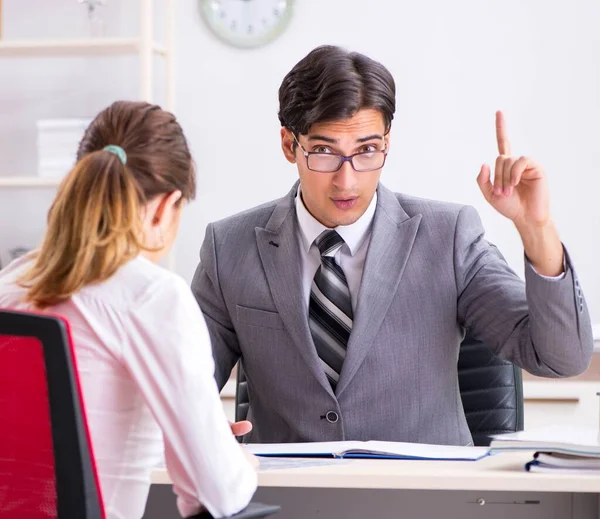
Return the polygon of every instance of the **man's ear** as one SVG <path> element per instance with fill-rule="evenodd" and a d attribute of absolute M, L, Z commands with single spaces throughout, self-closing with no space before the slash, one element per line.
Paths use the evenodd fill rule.
<path fill-rule="evenodd" d="M 174 208 L 179 201 L 182 197 L 182 191 L 176 190 L 172 192 L 164 195 L 163 195 L 157 207 L 154 215 L 152 219 L 152 226 L 160 226 L 165 220 L 169 218 L 172 213 Z"/>
<path fill-rule="evenodd" d="M 281 144 L 283 153 L 285 157 L 290 163 L 295 164 L 296 162 L 296 154 L 294 150 L 294 145 L 295 141 L 292 133 L 288 128 L 282 127 L 280 132 L 281 138 Z"/>

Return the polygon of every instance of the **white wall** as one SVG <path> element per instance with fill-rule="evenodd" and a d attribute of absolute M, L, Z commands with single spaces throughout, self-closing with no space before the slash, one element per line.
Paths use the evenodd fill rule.
<path fill-rule="evenodd" d="M 193 146 L 200 176 L 198 202 L 188 210 L 177 249 L 178 269 L 189 278 L 195 266 L 205 223 L 286 193 L 295 178 L 295 169 L 284 161 L 278 145 L 277 90 L 285 73 L 314 46 L 325 43 L 340 44 L 367 54 L 385 64 L 395 76 L 398 93 L 391 154 L 382 178 L 387 187 L 413 194 L 471 204 L 479 208 L 490 239 L 498 244 L 516 270 L 522 273 L 522 250 L 518 236 L 510 224 L 487 207 L 474 180 L 483 161 L 495 161 L 494 110 L 505 110 L 515 153 L 531 155 L 546 166 L 551 185 L 553 214 L 577 266 L 595 322 L 600 322 L 600 276 L 595 275 L 600 218 L 596 203 L 600 160 L 600 34 L 595 27 L 600 16 L 600 4 L 591 0 L 578 0 L 568 4 L 543 0 L 469 0 L 383 1 L 370 3 L 356 0 L 305 0 L 296 2 L 296 13 L 290 28 L 275 43 L 262 49 L 246 52 L 229 48 L 212 37 L 205 28 L 192 0 L 181 0 L 179 12 L 177 99 L 179 114 Z"/>
<path fill-rule="evenodd" d="M 541 0 L 469 0 L 383 1 L 371 3 L 355 0 L 297 0 L 295 16 L 288 30 L 274 44 L 250 52 L 230 48 L 213 37 L 202 23 L 196 0 L 178 0 L 177 27 L 177 112 L 191 144 L 198 165 L 199 185 L 197 201 L 186 212 L 177 246 L 177 271 L 191 280 L 206 223 L 287 193 L 296 176 L 295 169 L 284 161 L 279 148 L 279 127 L 277 117 L 277 89 L 285 73 L 317 44 L 334 43 L 363 52 L 384 63 L 396 77 L 398 108 L 393 128 L 392 150 L 382 180 L 388 187 L 421 196 L 470 203 L 479 209 L 491 240 L 498 244 L 516 270 L 523 271 L 520 241 L 510 224 L 487 207 L 474 180 L 483 161 L 495 161 L 494 110 L 505 110 L 515 153 L 530 155 L 545 165 L 550 179 L 554 217 L 576 263 L 595 322 L 600 324 L 600 276 L 595 275 L 600 218 L 596 203 L 600 146 L 600 35 L 595 25 L 600 16 L 600 4 L 591 0 L 576 0 L 568 4 Z M 38 116 L 93 112 L 111 99 L 137 95 L 135 65 L 121 59 L 116 67 L 105 61 L 54 60 L 46 63 L 0 60 L 0 155 L 9 170 L 0 174 L 32 173 L 35 166 L 33 125 Z M 6 36 L 53 27 L 81 25 L 82 12 L 74 0 L 37 0 L 6 0 Z M 8 195 L 0 193 L 0 247 L 36 238 L 41 232 L 48 196 L 12 192 Z M 110 30 L 117 34 L 133 34 L 135 14 L 134 0 L 109 0 Z M 11 232 L 15 220 L 22 222 L 23 231 Z M 11 18 L 23 21 L 16 30 Z"/>

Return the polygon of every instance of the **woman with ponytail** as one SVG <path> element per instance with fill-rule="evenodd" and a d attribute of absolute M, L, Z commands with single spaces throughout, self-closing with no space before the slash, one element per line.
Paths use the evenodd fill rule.
<path fill-rule="evenodd" d="M 164 457 L 178 497 L 178 507 L 183 517 L 191 516 L 206 508 L 213 516 L 229 516 L 247 506 L 257 486 L 254 469 L 230 431 L 213 376 L 214 366 L 206 324 L 189 287 L 180 277 L 156 264 L 167 254 L 177 234 L 182 207 L 196 195 L 194 167 L 184 134 L 174 116 L 154 105 L 140 102 L 116 102 L 98 115 L 87 129 L 78 148 L 77 163 L 61 184 L 49 212 L 47 230 L 40 248 L 0 271 L 0 308 L 49 313 L 62 316 L 70 322 L 88 422 L 108 519 L 141 519 L 149 491 L 151 471 Z"/>

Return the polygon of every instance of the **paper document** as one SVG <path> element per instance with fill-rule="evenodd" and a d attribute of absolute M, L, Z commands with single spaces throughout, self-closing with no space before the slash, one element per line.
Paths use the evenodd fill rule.
<path fill-rule="evenodd" d="M 575 469 L 587 469 L 600 470 L 600 457 L 585 457 L 555 453 L 545 453 L 541 452 L 535 454 L 534 459 L 538 464 L 556 467 Z"/>
<path fill-rule="evenodd" d="M 296 443 L 262 444 L 247 444 L 246 448 L 251 452 L 259 456 L 321 457 L 356 458 L 378 458 L 440 460 L 477 460 L 489 455 L 489 449 L 482 447 L 468 447 L 380 441 L 349 441 L 345 442 L 318 442 Z"/>
<path fill-rule="evenodd" d="M 549 427 L 493 436 L 490 447 L 493 451 L 500 450 L 531 450 L 547 452 L 557 452 L 585 456 L 600 456 L 600 434 L 597 429 L 562 426 Z"/>
<path fill-rule="evenodd" d="M 330 458 L 317 458 L 281 457 L 263 456 L 259 458 L 260 462 L 260 470 L 263 471 L 289 469 L 305 468 L 309 467 L 337 465 L 350 463 L 346 460 Z"/>

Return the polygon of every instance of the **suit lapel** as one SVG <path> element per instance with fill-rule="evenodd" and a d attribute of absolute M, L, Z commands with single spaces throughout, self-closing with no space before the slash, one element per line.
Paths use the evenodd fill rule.
<path fill-rule="evenodd" d="M 308 324 L 307 302 L 305 302 L 300 259 L 301 252 L 298 240 L 298 226 L 295 208 L 296 184 L 292 190 L 275 208 L 265 228 L 256 227 L 255 232 L 260 257 L 275 305 L 286 328 L 304 360 L 315 376 L 327 391 L 333 395 L 332 389 L 321 366 L 312 338 Z"/>
<path fill-rule="evenodd" d="M 338 398 L 353 378 L 371 347 L 377 332 L 380 327 L 398 287 L 413 245 L 421 219 L 421 215 L 410 216 L 403 210 L 394 194 L 380 185 L 378 192 L 378 201 L 373 223 L 371 238 L 363 270 L 353 327 L 336 392 Z"/>

